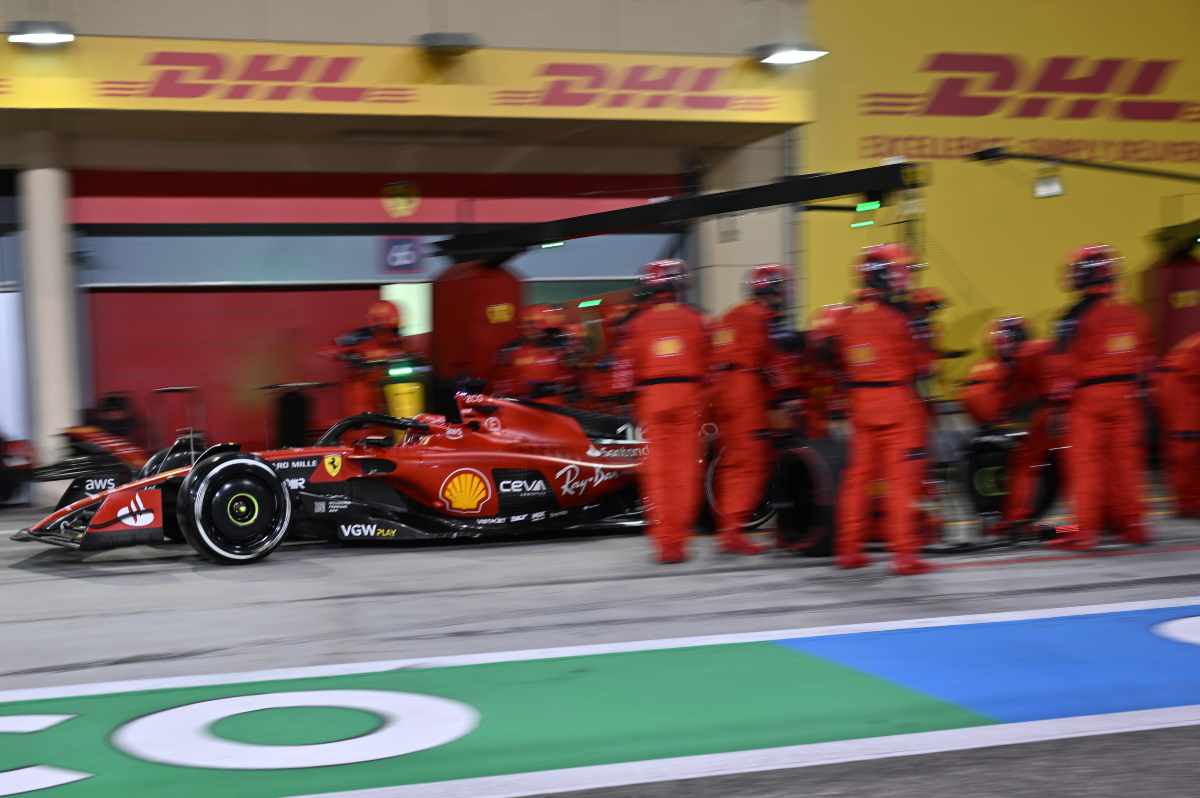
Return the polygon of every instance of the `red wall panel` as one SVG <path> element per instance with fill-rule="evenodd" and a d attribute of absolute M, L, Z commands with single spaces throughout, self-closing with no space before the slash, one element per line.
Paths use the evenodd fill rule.
<path fill-rule="evenodd" d="M 653 198 L 677 193 L 679 178 L 667 175 L 492 175 L 427 173 L 402 175 L 350 173 L 220 173 L 81 170 L 73 173 L 72 221 L 81 224 L 389 223 L 517 223 L 599 212 L 643 204 Z M 387 186 L 398 183 L 412 185 L 417 200 L 408 216 L 390 216 L 382 199 Z"/>
<path fill-rule="evenodd" d="M 89 294 L 90 326 L 95 395 L 116 391 L 131 394 L 138 411 L 160 441 L 165 429 L 184 426 L 183 400 L 173 399 L 167 404 L 151 394 L 155 388 L 171 385 L 198 385 L 207 412 L 203 425 L 211 440 L 238 440 L 257 447 L 264 443 L 273 416 L 270 393 L 257 389 L 266 384 L 298 380 L 337 381 L 341 366 L 317 353 L 338 334 L 362 324 L 368 304 L 379 297 L 377 288 L 338 290 L 259 290 L 97 291 Z M 314 391 L 314 419 L 321 422 L 333 420 L 339 413 L 337 388 Z"/>

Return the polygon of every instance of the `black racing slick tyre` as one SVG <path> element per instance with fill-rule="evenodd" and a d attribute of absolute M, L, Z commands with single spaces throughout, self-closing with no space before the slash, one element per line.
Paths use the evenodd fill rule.
<path fill-rule="evenodd" d="M 705 504 L 703 509 L 707 512 L 707 516 L 715 528 L 717 517 L 716 474 L 719 462 L 724 455 L 724 448 L 714 450 L 716 451 L 705 466 L 704 491 Z M 765 488 L 763 496 L 743 526 L 743 530 L 748 531 L 757 530 L 775 517 L 775 506 L 772 500 L 773 490 L 773 485 L 770 480 Z"/>
<path fill-rule="evenodd" d="M 132 478 L 141 479 L 160 473 L 191 465 L 194 457 L 198 457 L 203 450 L 198 448 L 192 451 L 180 450 L 171 454 L 171 448 L 167 447 L 155 452 Z M 164 525 L 164 537 L 175 544 L 185 542 L 183 534 L 177 523 L 173 523 L 169 520 Z M 169 519 L 177 515 L 176 507 L 177 495 L 172 491 L 163 491 L 164 503 L 164 515 Z"/>
<path fill-rule="evenodd" d="M 832 555 L 836 536 L 837 503 L 847 456 L 844 442 L 838 439 L 821 438 L 810 440 L 783 453 L 779 461 L 775 481 L 781 499 L 778 503 L 778 535 L 780 547 L 806 556 L 821 557 Z"/>
<path fill-rule="evenodd" d="M 185 539 L 200 554 L 217 563 L 227 565 L 247 564 L 261 560 L 270 554 L 287 536 L 291 520 L 291 503 L 287 490 L 272 467 L 255 455 L 228 451 L 200 461 L 194 466 L 181 485 L 177 501 L 176 515 Z"/>

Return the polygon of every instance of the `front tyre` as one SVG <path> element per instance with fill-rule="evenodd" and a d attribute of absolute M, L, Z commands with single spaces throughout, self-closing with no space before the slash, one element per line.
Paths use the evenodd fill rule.
<path fill-rule="evenodd" d="M 176 511 L 179 525 L 187 542 L 202 555 L 220 564 L 246 564 L 266 558 L 283 540 L 289 529 L 291 518 L 291 503 L 287 490 L 272 467 L 257 456 L 236 452 L 228 452 L 201 461 L 192 468 L 180 487 Z"/>

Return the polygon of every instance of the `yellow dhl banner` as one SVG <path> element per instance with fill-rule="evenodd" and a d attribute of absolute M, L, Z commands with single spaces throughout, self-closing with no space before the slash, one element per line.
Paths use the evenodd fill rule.
<path fill-rule="evenodd" d="M 1113 0 L 1013 0 L 1002 7 L 942 0 L 920 0 L 880 6 L 817 0 L 812 13 L 821 41 L 834 53 L 818 64 L 822 128 L 838 128 L 821 147 L 835 156 L 874 161 L 896 156 L 919 160 L 959 160 L 981 148 L 1001 146 L 1027 153 L 1118 162 L 1200 163 L 1200 63 L 1193 38 L 1200 21 L 1200 3 L 1195 0 L 1157 0 L 1146 5 Z"/>
<path fill-rule="evenodd" d="M 734 57 L 481 49 L 454 59 L 433 59 L 417 47 L 399 47 L 95 37 L 84 36 L 66 48 L 51 50 L 12 47 L 0 48 L 0 108 L 147 110 L 500 118 L 550 118 L 798 124 L 812 120 L 811 100 L 795 74 L 769 72 L 744 59 Z"/>

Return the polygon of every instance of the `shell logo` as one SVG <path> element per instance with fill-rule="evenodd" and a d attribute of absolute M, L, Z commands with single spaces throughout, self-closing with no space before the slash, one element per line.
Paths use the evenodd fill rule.
<path fill-rule="evenodd" d="M 474 469 L 464 468 L 452 472 L 444 481 L 439 492 L 440 497 L 446 502 L 449 510 L 461 513 L 479 513 L 486 502 L 492 498 L 493 492 L 490 481 L 480 472 Z"/>

